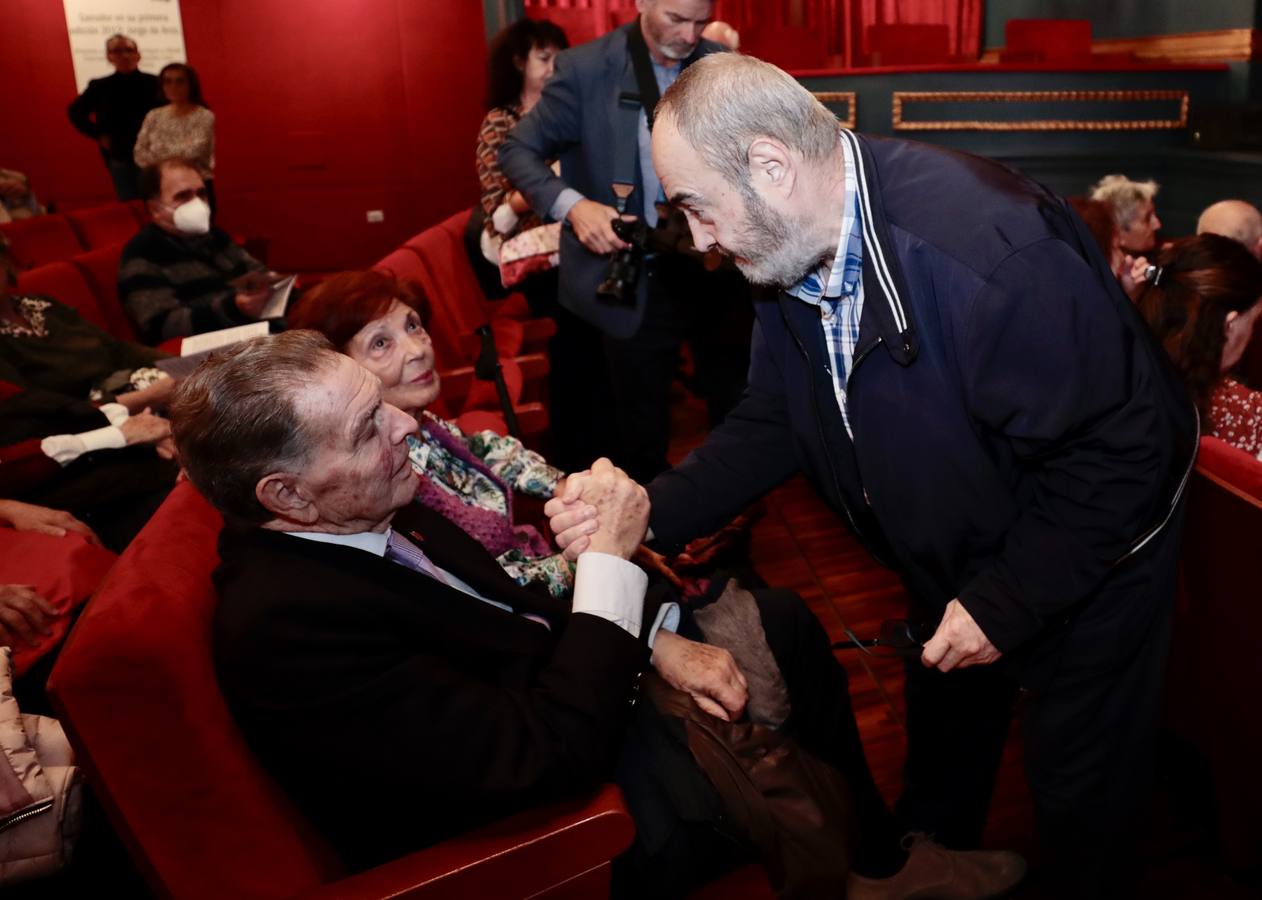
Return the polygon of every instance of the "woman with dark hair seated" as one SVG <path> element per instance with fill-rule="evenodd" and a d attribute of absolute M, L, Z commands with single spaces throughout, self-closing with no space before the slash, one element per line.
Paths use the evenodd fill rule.
<path fill-rule="evenodd" d="M 573 589 L 573 568 L 533 527 L 513 525 L 512 492 L 549 499 L 563 474 L 515 439 L 487 431 L 466 435 L 454 424 L 425 411 L 439 396 L 441 386 L 431 339 L 425 329 L 430 307 L 420 285 L 378 271 L 345 272 L 327 279 L 306 295 L 288 317 L 289 328 L 320 331 L 340 350 L 381 379 L 384 400 L 415 417 L 421 428 L 408 440 L 411 464 L 421 477 L 415 500 L 444 515 L 481 543 L 520 585 L 543 585 L 553 596 L 566 597 Z"/>
<path fill-rule="evenodd" d="M 1205 234 L 1175 242 L 1159 253 L 1156 266 L 1151 267 L 1137 301 L 1139 309 L 1183 377 L 1195 399 L 1205 432 L 1262 459 L 1262 391 L 1252 390 L 1229 375 L 1243 357 L 1262 312 L 1262 264 L 1237 242 L 1217 235 Z"/>

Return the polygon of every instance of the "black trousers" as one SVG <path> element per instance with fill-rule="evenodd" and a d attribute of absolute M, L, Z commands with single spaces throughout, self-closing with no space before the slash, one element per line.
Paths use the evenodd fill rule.
<path fill-rule="evenodd" d="M 1020 714 L 1027 780 L 1033 797 L 1040 847 L 1040 877 L 1058 898 L 1126 897 L 1130 842 L 1153 778 L 1155 734 L 1171 625 L 1182 513 L 1139 556 L 1119 569 L 1087 606 L 1065 626 L 1058 639 L 1019 668 L 1003 664 L 943 674 L 908 661 L 906 687 L 908 746 L 904 790 L 895 810 L 904 829 L 931 832 L 946 846 L 965 850 L 980 843 L 1004 741 L 1022 682 L 1030 689 L 1021 692 Z"/>
<path fill-rule="evenodd" d="M 612 412 L 613 461 L 643 484 L 668 468 L 667 454 L 670 431 L 670 388 L 679 364 L 682 344 L 687 340 L 695 362 L 694 388 L 706 401 L 711 426 L 717 425 L 739 400 L 746 383 L 753 316 L 749 285 L 731 268 L 709 273 L 691 257 L 659 255 L 647 261 L 641 277 L 648 279 L 648 297 L 643 321 L 636 335 L 626 339 L 603 338 L 603 349 L 613 402 L 602 407 Z"/>
<path fill-rule="evenodd" d="M 679 897 L 730 868 L 754 860 L 753 851 L 725 828 L 725 813 L 718 796 L 692 758 L 683 740 L 670 730 L 678 724 L 656 713 L 648 700 L 637 704 L 635 719 L 616 775 L 638 829 L 635 844 L 615 862 L 615 898 Z M 824 629 L 800 598 L 791 591 L 767 590 L 754 592 L 768 643 L 789 689 L 792 712 L 782 731 L 847 777 L 853 796 L 859 828 L 853 859 L 854 868 L 863 874 L 886 875 L 901 865 L 900 833 L 872 778 L 850 702 L 846 670 L 837 662 Z M 700 641 L 700 633 L 685 611 L 679 634 Z"/>

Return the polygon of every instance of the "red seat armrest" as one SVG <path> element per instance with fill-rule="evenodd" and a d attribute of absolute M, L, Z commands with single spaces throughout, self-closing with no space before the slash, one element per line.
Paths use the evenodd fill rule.
<path fill-rule="evenodd" d="M 302 895 L 305 900 L 366 900 L 387 897 L 432 900 L 470 900 L 483 897 L 526 898 L 602 866 L 629 846 L 635 830 L 618 788 L 608 784 L 589 798 L 532 810 Z"/>

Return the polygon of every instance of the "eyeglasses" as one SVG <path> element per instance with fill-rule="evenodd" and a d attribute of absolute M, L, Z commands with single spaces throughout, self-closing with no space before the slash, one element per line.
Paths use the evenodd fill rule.
<path fill-rule="evenodd" d="M 903 619 L 891 619 L 883 622 L 877 638 L 861 639 L 848 627 L 843 628 L 848 640 L 836 642 L 832 645 L 834 649 L 857 649 L 869 656 L 880 657 L 900 657 L 907 658 L 918 657 L 922 652 L 925 643 L 932 634 L 933 629 L 922 623 L 916 623 Z"/>
<path fill-rule="evenodd" d="M 138 54 L 139 52 L 138 47 L 130 47 L 125 46 L 121 47 L 115 47 L 107 50 L 107 55 Z"/>

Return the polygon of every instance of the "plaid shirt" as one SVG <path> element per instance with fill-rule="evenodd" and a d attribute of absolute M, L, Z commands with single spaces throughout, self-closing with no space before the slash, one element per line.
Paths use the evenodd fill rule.
<path fill-rule="evenodd" d="M 847 432 L 853 438 L 847 408 L 846 385 L 859 335 L 864 296 L 862 280 L 862 227 L 855 162 L 847 145 L 842 141 L 846 201 L 836 253 L 831 266 L 824 265 L 785 292 L 804 302 L 817 307 L 831 363 L 827 368 L 832 378 L 835 395 Z"/>

